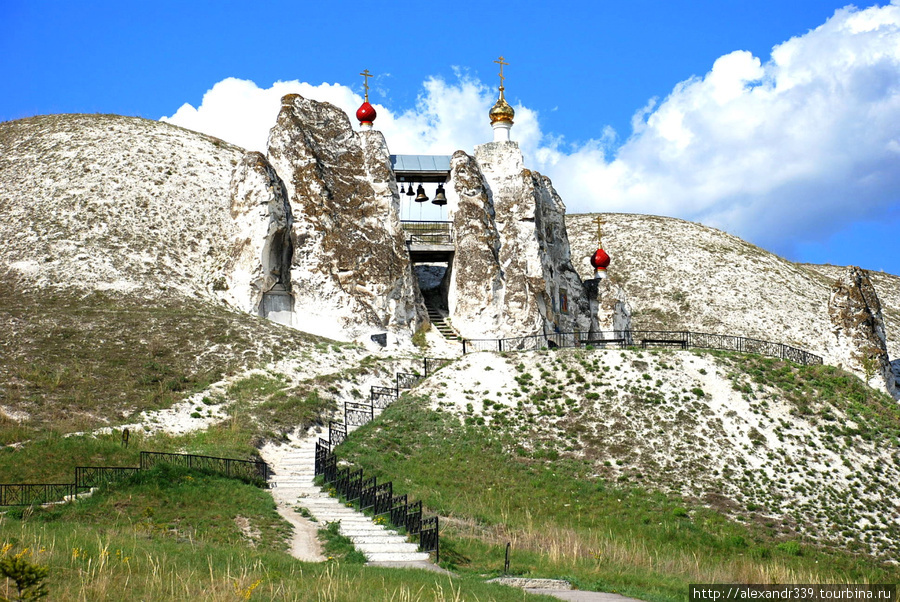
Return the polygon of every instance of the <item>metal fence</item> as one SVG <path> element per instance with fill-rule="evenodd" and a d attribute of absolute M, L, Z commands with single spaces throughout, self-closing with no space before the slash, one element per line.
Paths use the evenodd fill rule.
<path fill-rule="evenodd" d="M 590 334 L 581 332 L 541 334 L 499 339 L 479 339 L 463 340 L 463 353 L 482 351 L 496 351 L 500 352 L 593 346 L 598 348 L 636 346 L 644 348 L 662 347 L 714 349 L 756 354 L 784 359 L 805 365 L 820 365 L 824 362 L 821 356 L 787 345 L 752 338 L 685 331 L 622 330 L 618 331 L 606 331 Z"/>
<path fill-rule="evenodd" d="M 434 373 L 444 366 L 454 360 L 447 358 L 430 358 L 426 357 L 424 360 L 424 373 L 426 377 Z"/>
<path fill-rule="evenodd" d="M 0 506 L 20 506 L 41 505 L 73 498 L 80 491 L 118 482 L 160 463 L 165 463 L 218 474 L 251 482 L 260 486 L 265 486 L 271 473 L 267 464 L 262 461 L 251 461 L 199 455 L 155 452 L 140 452 L 140 467 L 111 467 L 81 466 L 75 467 L 75 483 L 58 484 L 0 484 Z"/>
<path fill-rule="evenodd" d="M 374 413 L 374 409 L 372 403 L 364 403 L 347 401 L 344 405 L 344 423 L 346 427 L 355 426 L 360 426 L 364 425 L 373 419 Z"/>
<path fill-rule="evenodd" d="M 400 225 L 405 234 L 407 241 L 413 244 L 448 245 L 453 243 L 453 223 L 449 221 L 425 221 L 403 220 Z"/>
<path fill-rule="evenodd" d="M 398 372 L 396 375 L 396 390 L 402 390 L 411 389 L 424 379 L 420 374 Z"/>
<path fill-rule="evenodd" d="M 22 506 L 39 505 L 61 501 L 74 496 L 76 492 L 75 483 L 65 484 L 0 484 L 0 506 Z"/>
<path fill-rule="evenodd" d="M 200 455 L 142 451 L 140 455 L 140 469 L 148 469 L 159 464 L 166 464 L 219 474 L 229 477 L 250 481 L 256 483 L 260 481 L 267 482 L 271 473 L 268 464 L 263 461 L 251 461 Z"/>
<path fill-rule="evenodd" d="M 332 485 L 336 494 L 349 503 L 357 504 L 360 510 L 370 510 L 375 516 L 386 515 L 392 525 L 398 528 L 405 528 L 409 535 L 419 537 L 419 550 L 439 554 L 439 537 L 437 517 L 423 518 L 421 500 L 410 504 L 407 494 L 394 495 L 392 482 L 378 483 L 376 477 L 365 478 L 362 470 L 354 470 L 349 467 L 338 469 L 336 456 L 330 449 L 328 441 L 320 439 L 316 442 L 315 455 L 315 476 L 322 476 L 324 483 Z"/>
<path fill-rule="evenodd" d="M 373 408 L 384 409 L 399 397 L 399 389 L 384 387 L 372 386 L 370 389 L 370 401 Z"/>
<path fill-rule="evenodd" d="M 341 422 L 329 421 L 329 444 L 332 449 L 344 441 L 347 435 L 346 424 Z"/>
<path fill-rule="evenodd" d="M 105 485 L 119 481 L 138 473 L 141 469 L 138 467 L 76 467 L 75 472 L 75 485 L 76 489 L 88 489 Z"/>

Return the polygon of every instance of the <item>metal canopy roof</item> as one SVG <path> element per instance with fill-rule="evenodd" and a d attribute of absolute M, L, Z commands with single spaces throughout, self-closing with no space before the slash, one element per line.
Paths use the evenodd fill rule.
<path fill-rule="evenodd" d="M 450 156 L 442 155 L 390 155 L 390 161 L 398 182 L 438 182 L 442 183 L 449 180 L 450 166 Z"/>

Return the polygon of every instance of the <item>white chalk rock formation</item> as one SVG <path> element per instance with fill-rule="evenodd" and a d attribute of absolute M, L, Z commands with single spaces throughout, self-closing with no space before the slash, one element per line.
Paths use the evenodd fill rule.
<path fill-rule="evenodd" d="M 590 339 L 597 339 L 604 338 L 608 339 L 617 338 L 614 331 L 632 330 L 631 317 L 631 309 L 627 301 L 624 289 L 620 286 L 612 283 L 609 278 L 603 279 L 591 279 L 584 281 L 585 292 L 590 304 L 591 325 L 590 330 Z"/>
<path fill-rule="evenodd" d="M 230 215 L 236 226 L 236 232 L 232 235 L 230 259 L 226 267 L 227 290 L 225 296 L 228 302 L 244 311 L 257 313 L 264 294 L 280 284 L 282 290 L 290 292 L 290 268 L 293 251 L 291 237 L 293 219 L 284 184 L 263 154 L 256 152 L 247 152 L 235 169 L 230 186 L 231 196 Z"/>
<path fill-rule="evenodd" d="M 578 275 L 572 266 L 564 218 L 565 208 L 549 179 L 524 168 L 521 151 L 515 142 L 493 142 L 476 147 L 475 159 L 457 151 L 451 163 L 451 178 L 460 200 L 454 219 L 457 246 L 450 281 L 449 305 L 452 323 L 465 338 L 511 337 L 539 333 L 589 331 L 591 326 L 591 305 Z"/>
<path fill-rule="evenodd" d="M 367 339 L 372 335 L 387 332 L 398 340 L 408 340 L 424 318 L 424 308 L 415 282 L 398 217 L 399 196 L 389 160 L 387 145 L 379 132 L 354 133 L 346 115 L 335 106 L 306 99 L 296 94 L 283 97 L 281 110 L 269 137 L 268 159 L 284 182 L 293 214 L 293 239 L 294 249 L 291 276 L 294 310 L 293 325 L 301 330 L 342 340 Z"/>
<path fill-rule="evenodd" d="M 494 210 L 488 187 L 474 158 L 458 150 L 451 159 L 451 179 L 459 198 L 453 221 L 456 248 L 453 265 L 445 279 L 449 281 L 448 292 L 448 305 L 453 327 L 465 338 L 477 338 L 500 336 L 506 331 L 504 307 L 505 283 L 499 260 L 500 240 L 494 221 Z"/>
<path fill-rule="evenodd" d="M 900 391 L 887 353 L 886 336 L 881 305 L 874 287 L 866 271 L 851 265 L 834 284 L 829 302 L 829 311 L 835 343 L 831 354 L 841 359 L 839 365 L 867 380 L 869 385 L 884 389 L 895 398 L 900 398 Z"/>

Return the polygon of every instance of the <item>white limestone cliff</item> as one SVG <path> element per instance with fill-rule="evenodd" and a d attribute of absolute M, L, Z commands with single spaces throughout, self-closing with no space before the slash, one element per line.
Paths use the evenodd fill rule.
<path fill-rule="evenodd" d="M 571 262 L 565 223 L 565 207 L 548 178 L 524 168 L 521 151 L 515 142 L 496 142 L 477 146 L 474 159 L 459 150 L 451 161 L 451 178 L 460 201 L 453 219 L 457 247 L 450 280 L 449 302 L 451 319 L 455 327 L 465 338 L 515 337 L 529 334 L 578 331 L 587 334 L 591 327 L 591 303 Z"/>
<path fill-rule="evenodd" d="M 835 364 L 855 373 L 872 386 L 885 390 L 896 399 L 900 397 L 900 390 L 887 352 L 886 335 L 881 305 L 874 287 L 866 271 L 851 265 L 834 284 L 828 306 L 834 340 L 831 354 L 836 360 Z"/>
<path fill-rule="evenodd" d="M 223 295 L 230 304 L 246 312 L 257 313 L 264 294 L 278 284 L 286 291 L 290 293 L 290 268 L 293 251 L 291 237 L 293 218 L 284 185 L 264 156 L 257 152 L 249 152 L 244 155 L 235 169 L 230 186 L 231 196 L 230 216 L 236 225 L 236 230 L 231 239 L 231 251 L 226 267 L 226 279 L 227 289 Z"/>
<path fill-rule="evenodd" d="M 294 218 L 291 278 L 295 311 L 293 325 L 301 330 L 342 340 L 368 340 L 371 335 L 388 332 L 395 341 L 408 341 L 425 316 L 404 243 L 397 211 L 399 200 L 384 138 L 377 132 L 354 133 L 346 115 L 335 106 L 306 99 L 298 95 L 284 96 L 281 110 L 269 137 L 268 159 L 284 182 Z"/>

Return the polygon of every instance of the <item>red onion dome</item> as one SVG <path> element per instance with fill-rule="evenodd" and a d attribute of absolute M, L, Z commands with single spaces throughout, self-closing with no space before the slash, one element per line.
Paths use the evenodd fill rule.
<path fill-rule="evenodd" d="M 609 265 L 610 261 L 610 257 L 602 248 L 598 248 L 596 252 L 591 256 L 590 261 L 592 266 L 596 269 L 601 270 L 605 270 Z"/>
<path fill-rule="evenodd" d="M 356 112 L 356 116 L 361 124 L 370 124 L 376 119 L 376 112 L 370 103 L 365 101 Z"/>

